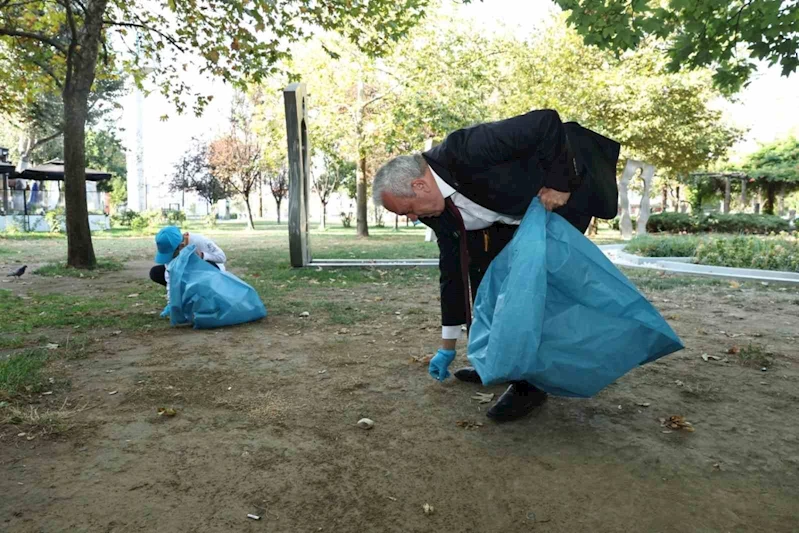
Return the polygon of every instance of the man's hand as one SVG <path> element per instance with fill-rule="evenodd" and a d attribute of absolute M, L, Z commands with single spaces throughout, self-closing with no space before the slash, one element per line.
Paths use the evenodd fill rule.
<path fill-rule="evenodd" d="M 571 192 L 563 192 L 552 189 L 543 186 L 539 191 L 538 196 L 542 204 L 548 211 L 552 211 L 566 204 L 570 197 Z"/>
<path fill-rule="evenodd" d="M 429 367 L 429 373 L 433 378 L 443 382 L 450 375 L 448 368 L 456 356 L 456 350 L 451 350 L 439 349 L 436 354 L 430 362 Z"/>

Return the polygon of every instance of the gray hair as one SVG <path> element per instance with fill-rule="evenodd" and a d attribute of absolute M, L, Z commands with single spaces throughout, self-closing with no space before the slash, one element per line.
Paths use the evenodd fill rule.
<path fill-rule="evenodd" d="M 411 184 L 413 180 L 420 178 L 425 174 L 428 165 L 421 153 L 396 157 L 381 167 L 375 175 L 372 187 L 374 205 L 383 206 L 382 196 L 385 192 L 397 197 L 412 197 L 416 196 Z"/>

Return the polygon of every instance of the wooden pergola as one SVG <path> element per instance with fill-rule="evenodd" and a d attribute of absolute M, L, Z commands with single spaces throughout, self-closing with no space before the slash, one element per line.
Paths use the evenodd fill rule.
<path fill-rule="evenodd" d="M 746 205 L 747 182 L 752 178 L 743 172 L 697 172 L 689 174 L 693 178 L 705 178 L 724 179 L 725 183 L 725 191 L 723 209 L 723 213 L 727 214 L 730 210 L 731 196 L 731 180 L 736 179 L 741 181 L 741 195 L 740 200 L 742 205 Z"/>

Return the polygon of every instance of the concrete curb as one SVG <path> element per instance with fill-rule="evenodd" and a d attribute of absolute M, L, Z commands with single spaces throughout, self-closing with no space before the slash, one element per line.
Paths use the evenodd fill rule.
<path fill-rule="evenodd" d="M 642 268 L 675 273 L 717 277 L 731 279 L 749 280 L 795 284 L 799 284 L 799 273 L 766 270 L 724 267 L 695 264 L 690 262 L 690 258 L 658 257 L 643 257 L 624 252 L 624 244 L 598 246 L 615 265 L 632 268 Z"/>

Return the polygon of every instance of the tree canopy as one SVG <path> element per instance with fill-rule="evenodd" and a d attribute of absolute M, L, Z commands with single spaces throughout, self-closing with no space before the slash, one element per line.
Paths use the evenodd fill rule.
<path fill-rule="evenodd" d="M 584 38 L 587 44 L 619 52 L 635 49 L 651 37 L 661 39 L 665 44 L 669 58 L 668 67 L 671 72 L 687 69 L 710 67 L 715 70 L 714 80 L 719 87 L 730 93 L 737 91 L 746 83 L 757 67 L 755 60 L 763 60 L 772 65 L 779 63 L 783 75 L 788 76 L 799 66 L 799 3 L 791 0 L 624 0 L 555 0 L 559 6 L 570 11 L 568 20 Z"/>

